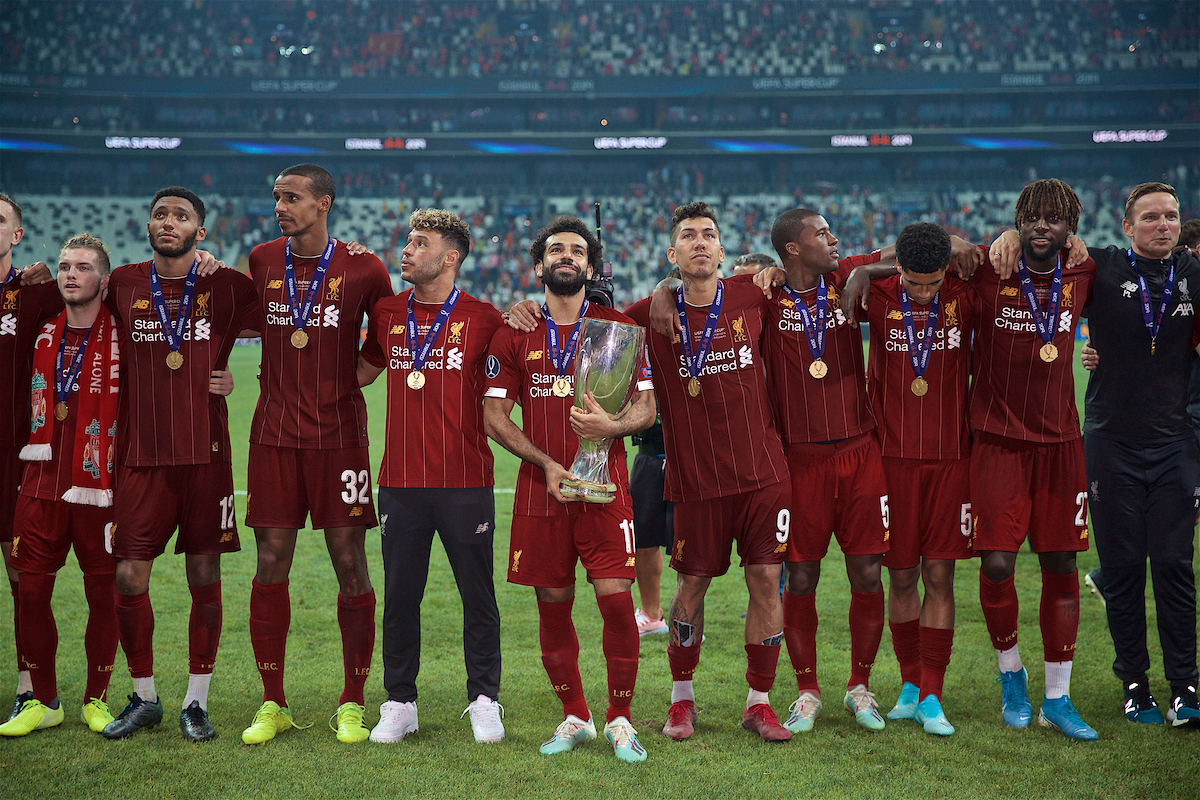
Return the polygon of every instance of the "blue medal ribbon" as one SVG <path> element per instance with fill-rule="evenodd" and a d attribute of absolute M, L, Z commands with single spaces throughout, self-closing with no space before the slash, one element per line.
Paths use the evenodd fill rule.
<path fill-rule="evenodd" d="M 793 291 L 787 283 L 783 283 L 783 291 L 794 301 L 801 316 L 803 325 L 810 352 L 814 361 L 822 359 L 825 341 L 827 309 L 828 305 L 826 283 L 821 275 L 817 289 L 817 298 L 815 315 L 809 311 L 803 299 Z"/>
<path fill-rule="evenodd" d="M 902 313 L 909 355 L 916 378 L 922 378 L 928 366 L 931 354 L 934 332 L 936 331 L 940 308 L 940 293 L 934 295 L 929 305 L 929 312 L 925 325 L 923 341 L 917 339 L 910 298 L 900 282 Z"/>
<path fill-rule="evenodd" d="M 91 328 L 89 328 L 78 348 L 69 368 L 64 370 L 63 365 L 66 343 L 65 330 L 61 341 L 56 359 L 55 380 L 55 396 L 59 403 L 65 404 L 70 396 L 80 373 L 86 353 Z"/>
<path fill-rule="evenodd" d="M 437 338 L 453 310 L 460 295 L 460 290 L 455 286 L 448 298 L 443 303 L 433 323 L 427 332 L 423 342 L 418 345 L 418 331 L 414 311 L 414 294 L 410 293 L 408 304 L 407 323 L 407 335 L 410 352 L 413 359 L 412 368 L 415 372 L 422 370 Z"/>
<path fill-rule="evenodd" d="M 550 358 L 559 377 L 563 377 L 574 356 L 576 344 L 581 328 L 582 323 L 590 303 L 585 299 L 580 312 L 580 317 L 576 322 L 574 328 L 563 349 L 559 350 L 557 325 L 550 314 L 546 303 L 542 304 L 543 315 L 547 323 L 547 328 Z"/>
<path fill-rule="evenodd" d="M 199 262 L 198 258 L 193 263 L 186 278 L 176 319 L 172 322 L 169 316 L 159 276 L 153 262 L 150 265 L 149 275 L 152 296 L 164 337 L 171 352 L 178 352 L 182 344 L 192 301 L 198 280 L 197 273 Z"/>
<path fill-rule="evenodd" d="M 304 330 L 330 264 L 337 241 L 330 236 L 326 247 L 315 270 L 302 306 L 298 300 L 297 284 L 289 238 L 285 246 L 285 281 L 289 295 L 290 309 L 296 331 Z"/>
<path fill-rule="evenodd" d="M 684 291 L 681 285 L 676 293 L 676 303 L 677 311 L 682 328 L 681 345 L 690 377 L 697 380 L 703 369 L 710 351 L 711 343 L 723 305 L 723 282 L 718 281 L 715 296 L 706 319 L 698 351 L 693 352 L 692 339 L 688 324 L 684 299 Z"/>
<path fill-rule="evenodd" d="M 19 274 L 14 264 L 12 264 L 8 273 L 2 284 L 0 282 L 0 290 L 2 290 L 8 286 Z"/>
<path fill-rule="evenodd" d="M 1175 282 L 1175 266 L 1172 260 L 1164 285 L 1157 317 L 1152 317 L 1151 304 L 1151 296 L 1147 282 L 1138 269 L 1134 253 L 1132 248 L 1127 248 L 1127 256 L 1131 267 L 1135 273 L 1138 283 L 1143 320 L 1151 338 L 1151 354 L 1154 354 L 1157 335 L 1173 294 Z"/>
<path fill-rule="evenodd" d="M 1052 279 L 1050 294 L 1046 311 L 1043 315 L 1030 275 L 1023 258 L 1019 258 L 1017 270 L 1019 281 L 1032 317 L 1040 337 L 1044 344 L 1050 344 L 1054 337 L 1061 294 L 1062 274 L 1061 254 L 1057 259 Z"/>

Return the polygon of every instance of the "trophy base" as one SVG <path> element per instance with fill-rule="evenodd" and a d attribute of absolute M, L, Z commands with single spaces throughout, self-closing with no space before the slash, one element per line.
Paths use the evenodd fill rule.
<path fill-rule="evenodd" d="M 598 504 L 607 504 L 613 502 L 617 488 L 613 483 L 603 484 L 587 481 L 573 481 L 567 480 L 560 484 L 561 492 L 567 499 Z"/>

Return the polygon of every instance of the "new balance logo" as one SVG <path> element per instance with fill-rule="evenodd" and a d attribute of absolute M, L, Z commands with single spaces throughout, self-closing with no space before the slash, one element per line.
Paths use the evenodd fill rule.
<path fill-rule="evenodd" d="M 132 307 L 136 310 L 142 310 L 150 308 L 150 301 L 147 299 L 142 299 L 134 302 Z"/>
<path fill-rule="evenodd" d="M 486 522 L 478 526 L 475 532 L 476 535 L 481 535 L 487 533 L 490 527 L 490 523 Z"/>
<path fill-rule="evenodd" d="M 390 330 L 390 335 L 401 335 L 405 333 L 405 326 L 401 325 L 393 325 Z"/>
<path fill-rule="evenodd" d="M 1132 297 L 1133 293 L 1138 291 L 1138 285 L 1130 281 L 1126 281 L 1119 285 L 1121 287 L 1123 297 L 1128 298 Z"/>
<path fill-rule="evenodd" d="M 464 363 L 464 353 L 457 348 L 452 348 L 446 355 L 446 368 L 461 371 Z"/>
<path fill-rule="evenodd" d="M 283 289 L 283 279 L 276 279 L 268 282 L 266 286 L 267 289 Z"/>

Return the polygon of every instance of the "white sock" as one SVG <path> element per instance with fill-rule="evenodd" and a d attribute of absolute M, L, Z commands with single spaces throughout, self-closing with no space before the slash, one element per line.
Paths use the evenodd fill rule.
<path fill-rule="evenodd" d="M 31 674 L 29 670 L 20 670 L 18 673 L 18 678 L 16 692 L 18 694 L 32 691 L 32 685 Z"/>
<path fill-rule="evenodd" d="M 132 678 L 134 692 L 147 702 L 156 702 L 158 699 L 153 676 L 142 678 Z"/>
<path fill-rule="evenodd" d="M 1063 662 L 1045 662 L 1045 698 L 1050 699 L 1057 699 L 1069 694 L 1073 661 L 1065 661 Z"/>
<path fill-rule="evenodd" d="M 182 708 L 186 709 L 194 700 L 198 702 L 201 709 L 207 710 L 207 699 L 210 681 L 212 677 L 212 673 L 202 674 L 197 674 L 189 673 L 189 680 L 187 693 L 184 699 Z"/>
<path fill-rule="evenodd" d="M 1017 644 L 1009 649 L 1003 651 L 997 650 L 999 666 L 1000 672 L 1019 672 L 1023 667 L 1019 654 Z"/>
<path fill-rule="evenodd" d="M 686 681 L 673 681 L 672 686 L 671 703 L 687 700 L 694 701 L 693 682 L 690 680 Z"/>
<path fill-rule="evenodd" d="M 746 704 L 747 709 L 755 705 L 762 704 L 770 704 L 768 692 L 761 692 L 750 688 L 748 694 Z"/>

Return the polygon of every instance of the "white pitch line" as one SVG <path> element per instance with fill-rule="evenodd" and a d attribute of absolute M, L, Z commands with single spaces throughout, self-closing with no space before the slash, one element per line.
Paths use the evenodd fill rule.
<path fill-rule="evenodd" d="M 511 488 L 494 488 L 494 493 L 503 494 L 511 494 L 515 492 L 515 489 Z M 238 496 L 244 496 L 248 493 L 244 490 L 235 490 L 234 494 Z M 373 494 L 378 494 L 378 487 L 373 486 L 372 489 Z"/>

